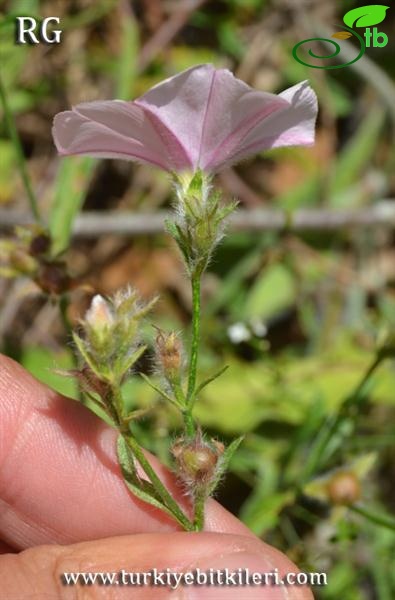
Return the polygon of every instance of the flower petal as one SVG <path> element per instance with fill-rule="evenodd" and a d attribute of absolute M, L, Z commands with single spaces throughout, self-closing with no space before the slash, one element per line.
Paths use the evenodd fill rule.
<path fill-rule="evenodd" d="M 153 164 L 167 170 L 181 170 L 191 167 L 188 156 L 170 131 L 159 123 L 153 124 L 151 118 L 142 107 L 133 102 L 115 101 L 109 101 L 78 104 L 73 110 L 60 113 L 54 118 L 53 136 L 58 150 L 61 155 L 81 154 L 106 158 L 120 158 Z"/>
<path fill-rule="evenodd" d="M 277 146 L 287 144 L 287 139 L 291 139 L 291 143 L 304 143 L 314 126 L 316 107 L 308 106 L 306 115 L 304 114 L 309 98 L 300 98 L 300 85 L 279 95 L 258 91 L 233 76 L 231 72 L 225 69 L 215 69 L 213 65 L 208 64 L 193 67 L 157 85 L 136 101 L 170 130 L 180 142 L 188 154 L 194 170 L 199 167 L 207 171 L 215 171 L 244 157 L 246 147 L 246 155 L 252 154 L 256 143 L 258 147 L 255 151 L 259 151 L 262 138 L 269 140 L 262 143 L 262 149 L 272 147 L 274 137 L 279 138 Z M 281 115 L 281 119 L 274 121 L 274 115 Z M 286 132 L 288 137 L 279 137 Z"/>
<path fill-rule="evenodd" d="M 210 167 L 215 170 L 242 160 L 260 151 L 278 147 L 303 145 L 308 146 L 314 144 L 315 130 L 315 123 L 318 109 L 316 96 L 306 80 L 280 93 L 278 97 L 285 102 L 269 115 L 263 118 L 261 122 L 248 133 L 233 153 L 228 156 L 227 160 L 221 163 L 220 161 L 210 163 Z"/>
<path fill-rule="evenodd" d="M 268 114 L 273 110 L 287 104 L 275 95 L 255 91 L 243 82 L 235 78 L 231 72 L 225 69 L 215 69 L 213 65 L 207 64 L 191 68 L 157 85 L 135 102 L 144 107 L 154 115 L 174 133 L 188 153 L 194 169 L 200 167 L 204 169 L 210 162 L 210 157 L 236 129 L 241 136 L 245 128 L 252 127 L 258 113 Z M 223 152 L 229 152 L 227 146 Z"/>

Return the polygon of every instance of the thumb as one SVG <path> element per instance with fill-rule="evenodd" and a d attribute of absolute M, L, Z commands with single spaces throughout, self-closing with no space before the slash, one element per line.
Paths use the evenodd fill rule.
<path fill-rule="evenodd" d="M 169 573 L 183 574 L 195 572 L 216 574 L 218 570 L 238 573 L 238 569 L 249 569 L 249 574 L 276 572 L 280 580 L 290 573 L 297 573 L 297 567 L 278 551 L 255 538 L 230 534 L 206 533 L 169 533 L 165 534 L 143 534 L 110 538 L 64 546 L 39 546 L 24 551 L 17 555 L 7 554 L 0 557 L 0 578 L 4 595 L 8 600 L 19 600 L 30 597 L 61 599 L 81 597 L 94 599 L 109 598 L 113 600 L 133 597 L 134 600 L 166 599 L 181 600 L 208 600 L 237 599 L 242 596 L 243 600 L 257 599 L 274 600 L 312 600 L 313 596 L 306 586 L 264 585 L 239 585 L 228 581 L 228 585 L 199 585 L 185 582 L 177 585 L 175 579 L 167 580 Z M 114 575 L 113 583 L 105 585 L 99 575 L 88 587 L 80 576 L 77 584 L 66 584 L 65 574 L 94 573 Z M 147 574 L 145 583 L 142 575 L 138 586 L 136 573 Z M 154 574 L 158 577 L 155 586 Z M 129 577 L 134 572 L 134 580 Z M 148 575 L 155 568 L 156 572 Z"/>

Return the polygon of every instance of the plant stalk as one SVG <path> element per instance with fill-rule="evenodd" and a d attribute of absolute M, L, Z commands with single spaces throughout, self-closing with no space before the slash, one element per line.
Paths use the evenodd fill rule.
<path fill-rule="evenodd" d="M 194 501 L 194 531 L 198 532 L 203 530 L 204 524 L 204 514 L 205 508 L 206 494 L 200 490 L 195 494 Z"/>
<path fill-rule="evenodd" d="M 200 337 L 201 305 L 201 270 L 196 268 L 191 277 L 192 293 L 192 337 L 190 355 L 189 366 L 188 387 L 186 399 L 186 407 L 184 413 L 185 424 L 188 436 L 192 437 L 195 432 L 195 427 L 192 415 L 192 411 L 196 386 L 197 368 Z"/>

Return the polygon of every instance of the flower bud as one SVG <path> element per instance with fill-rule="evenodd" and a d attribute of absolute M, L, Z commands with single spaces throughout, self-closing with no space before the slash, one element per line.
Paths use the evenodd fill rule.
<path fill-rule="evenodd" d="M 217 473 L 218 460 L 222 454 L 224 449 L 223 445 L 218 442 L 206 442 L 202 437 L 200 431 L 194 439 L 190 441 L 182 438 L 176 441 L 171 450 L 176 462 L 178 475 L 188 488 L 192 490 L 198 487 L 203 488 L 208 487 L 215 477 Z"/>
<path fill-rule="evenodd" d="M 93 328 L 97 330 L 104 329 L 112 326 L 115 322 L 113 310 L 111 309 L 110 305 L 101 295 L 97 294 L 93 298 L 90 306 L 85 316 L 85 321 Z"/>
<path fill-rule="evenodd" d="M 334 504 L 343 505 L 351 505 L 358 501 L 361 495 L 361 490 L 360 483 L 356 475 L 350 471 L 343 471 L 335 474 L 329 481 L 327 485 L 327 490 L 330 501 Z"/>
<path fill-rule="evenodd" d="M 173 381 L 179 378 L 180 372 L 182 365 L 182 345 L 176 333 L 172 332 L 169 334 L 164 334 L 160 329 L 156 339 L 156 354 L 159 365 L 164 375 L 169 381 Z"/>

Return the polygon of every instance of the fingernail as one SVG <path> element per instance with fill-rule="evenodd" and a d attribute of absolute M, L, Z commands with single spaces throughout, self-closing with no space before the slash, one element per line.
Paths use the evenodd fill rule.
<path fill-rule="evenodd" d="M 276 569 L 261 555 L 248 552 L 239 552 L 226 555 L 218 556 L 201 560 L 190 569 L 196 579 L 202 573 L 200 581 L 204 581 L 204 574 L 206 574 L 208 583 L 199 585 L 196 581 L 193 585 L 182 585 L 169 596 L 173 600 L 260 600 L 264 598 L 268 600 L 284 600 L 288 597 L 286 587 L 271 584 L 272 578 L 269 578 L 269 585 L 254 584 L 252 580 L 253 573 L 275 573 Z M 212 585 L 211 581 L 217 581 L 217 573 L 222 572 L 222 584 Z M 250 584 L 245 584 L 247 575 L 250 579 Z M 280 575 L 277 570 L 277 575 L 280 580 Z M 234 573 L 234 578 L 230 577 Z"/>

